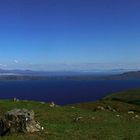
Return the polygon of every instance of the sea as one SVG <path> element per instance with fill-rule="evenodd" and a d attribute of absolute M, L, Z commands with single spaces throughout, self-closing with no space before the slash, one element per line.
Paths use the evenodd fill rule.
<path fill-rule="evenodd" d="M 135 88 L 140 88 L 140 80 L 89 80 L 40 80 L 30 80 L 28 81 L 0 81 L 0 99 L 10 99 L 17 98 L 21 100 L 30 100 L 48 102 L 54 102 L 57 104 L 62 105 L 79 103 L 86 102 L 96 101 L 110 94 L 117 92 Z"/>

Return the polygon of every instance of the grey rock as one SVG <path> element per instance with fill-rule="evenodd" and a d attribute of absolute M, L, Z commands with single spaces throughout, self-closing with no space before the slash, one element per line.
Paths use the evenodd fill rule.
<path fill-rule="evenodd" d="M 49 106 L 52 108 L 56 106 L 54 102 L 51 102 Z"/>
<path fill-rule="evenodd" d="M 104 111 L 106 109 L 102 106 L 97 106 L 97 109 L 100 110 Z"/>
<path fill-rule="evenodd" d="M 19 102 L 20 100 L 16 98 L 14 98 L 13 101 L 15 102 Z"/>
<path fill-rule="evenodd" d="M 0 120 L 0 135 L 4 135 L 8 133 L 19 133 L 17 132 L 30 133 L 37 132 L 43 129 L 41 128 L 43 127 L 41 127 L 39 122 L 35 121 L 34 116 L 35 116 L 34 111 L 30 111 L 26 109 L 16 109 L 6 112 L 4 116 Z"/>

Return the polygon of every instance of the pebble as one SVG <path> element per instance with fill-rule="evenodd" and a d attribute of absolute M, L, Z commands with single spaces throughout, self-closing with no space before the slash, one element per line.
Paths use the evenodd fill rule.
<path fill-rule="evenodd" d="M 120 117 L 120 115 L 115 115 L 118 117 Z"/>
<path fill-rule="evenodd" d="M 134 114 L 134 111 L 128 111 L 128 114 Z"/>

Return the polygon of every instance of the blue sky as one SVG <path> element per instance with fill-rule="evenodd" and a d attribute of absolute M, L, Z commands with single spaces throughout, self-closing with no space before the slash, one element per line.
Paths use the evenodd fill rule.
<path fill-rule="evenodd" d="M 102 68 L 104 69 L 125 68 L 140 69 L 140 55 L 139 57 L 140 49 L 140 0 L 4 0 L 0 2 L 0 68 L 13 69 L 24 69 L 47 70 L 67 70 L 71 69 L 75 70 L 84 69 L 98 69 Z"/>

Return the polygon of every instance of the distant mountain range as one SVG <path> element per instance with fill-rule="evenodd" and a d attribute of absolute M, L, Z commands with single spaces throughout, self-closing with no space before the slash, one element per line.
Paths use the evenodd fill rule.
<path fill-rule="evenodd" d="M 86 71 L 40 71 L 24 70 L 6 70 L 0 69 L 0 75 L 15 75 L 30 76 L 73 76 L 88 75 L 104 75 L 102 71 L 101 73 L 99 70 L 99 72 L 95 71 L 96 72 Z"/>
<path fill-rule="evenodd" d="M 116 80 L 135 80 L 140 79 L 140 71 L 134 71 L 132 72 L 127 72 L 122 74 L 116 75 L 114 75 L 106 77 L 106 79 L 111 80 L 109 79 L 113 80 L 111 79 Z"/>
<path fill-rule="evenodd" d="M 135 80 L 140 79 L 140 71 L 133 71 L 121 73 L 103 72 L 85 72 L 79 71 L 81 72 L 61 71 L 57 71 L 51 72 L 41 71 L 23 70 L 6 70 L 0 69 L 0 80 L 34 80 L 51 79 L 64 79 L 81 80 Z"/>
<path fill-rule="evenodd" d="M 140 71 L 134 71 L 132 72 L 125 72 L 121 74 L 116 74 L 104 75 L 100 75 L 96 76 L 92 75 L 82 76 L 68 77 L 66 77 L 70 79 L 85 80 L 140 80 Z"/>
<path fill-rule="evenodd" d="M 101 70 L 85 71 L 79 71 L 81 70 L 77 71 L 40 71 L 24 70 L 8 70 L 0 69 L 0 75 L 15 75 L 30 76 L 45 76 L 49 77 L 50 75 L 50 77 L 55 76 L 101 76 L 113 74 L 117 74 L 125 71 L 123 70 L 118 69 L 116 70 Z"/>

